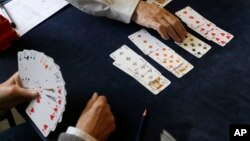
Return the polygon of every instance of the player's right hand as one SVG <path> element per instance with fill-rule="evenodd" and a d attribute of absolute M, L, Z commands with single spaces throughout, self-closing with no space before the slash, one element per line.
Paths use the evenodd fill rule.
<path fill-rule="evenodd" d="M 102 96 L 98 96 L 98 94 L 96 92 L 89 101 L 87 105 L 83 111 L 77 123 L 76 128 L 80 129 L 95 138 L 99 141 L 105 141 L 109 135 L 113 132 L 116 126 L 115 123 L 114 117 L 110 109 L 110 107 L 107 101 L 106 97 Z"/>
<path fill-rule="evenodd" d="M 132 18 L 133 21 L 138 24 L 146 27 L 151 28 L 157 31 L 162 37 L 162 38 L 167 40 L 170 38 L 171 38 L 177 42 L 180 42 L 184 40 L 187 34 L 187 32 L 185 28 L 179 19 L 166 10 L 162 8 L 156 6 L 152 4 L 149 4 L 143 1 L 140 1 L 137 6 L 137 7 L 134 12 Z"/>

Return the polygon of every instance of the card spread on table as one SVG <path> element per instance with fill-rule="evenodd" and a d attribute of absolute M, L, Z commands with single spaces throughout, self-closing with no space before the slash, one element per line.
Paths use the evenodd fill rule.
<path fill-rule="evenodd" d="M 198 58 L 200 58 L 208 52 L 211 48 L 211 46 L 202 41 L 194 36 L 192 34 L 188 33 L 186 39 L 180 43 L 174 42 L 178 45 Z"/>
<path fill-rule="evenodd" d="M 179 55 L 173 50 L 169 47 L 153 36 L 144 29 L 143 29 L 136 32 L 128 37 L 137 47 L 147 55 L 157 62 L 159 64 L 179 78 L 183 76 L 193 69 L 193 65 L 192 65 Z M 151 43 L 150 45 L 154 46 L 153 47 L 149 49 L 148 48 L 149 45 L 147 43 Z M 182 68 L 182 69 L 178 69 L 177 71 L 177 68 Z M 145 42 L 146 40 L 146 43 L 143 43 Z"/>
<path fill-rule="evenodd" d="M 190 7 L 188 6 L 180 10 L 175 13 L 182 21 L 186 23 L 188 27 L 189 27 L 208 40 L 210 40 L 219 45 L 223 47 L 233 39 L 234 37 L 233 35 L 216 26 L 216 25 L 202 16 L 197 12 L 193 9 Z"/>
<path fill-rule="evenodd" d="M 18 69 L 20 77 L 23 87 L 35 90 L 39 92 L 40 97 L 31 101 L 29 105 L 26 110 L 26 112 L 30 118 L 42 134 L 47 137 L 51 131 L 54 131 L 58 123 L 61 122 L 66 103 L 66 96 L 65 83 L 62 76 L 59 66 L 55 64 L 53 59 L 40 52 L 32 50 L 25 50 L 18 53 Z"/>
<path fill-rule="evenodd" d="M 144 59 L 132 50 L 128 47 L 128 46 L 124 45 L 123 46 L 112 53 L 110 55 L 111 58 L 115 60 L 113 63 L 114 67 L 115 66 L 126 73 L 127 74 L 131 76 L 135 79 L 141 84 L 154 94 L 158 94 L 163 90 L 170 85 L 171 82 L 166 78 L 155 68 Z"/>
<path fill-rule="evenodd" d="M 159 7 L 163 8 L 164 7 L 172 1 L 173 0 L 148 0 L 145 2 L 152 4 L 153 4 Z"/>

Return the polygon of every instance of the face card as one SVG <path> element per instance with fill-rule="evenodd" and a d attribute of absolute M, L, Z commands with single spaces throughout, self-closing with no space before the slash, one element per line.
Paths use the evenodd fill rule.
<path fill-rule="evenodd" d="M 180 43 L 174 42 L 178 45 L 198 58 L 200 58 L 208 52 L 211 48 L 211 46 L 202 41 L 189 33 L 188 32 L 187 37 L 183 42 Z"/>
<path fill-rule="evenodd" d="M 180 78 L 192 70 L 194 67 L 193 65 L 186 61 L 184 63 L 178 67 L 174 69 L 173 73 L 179 78 Z"/>
<path fill-rule="evenodd" d="M 154 94 L 156 95 L 158 94 L 172 83 L 168 80 L 168 79 L 161 75 L 161 76 L 154 80 L 149 83 L 149 87 L 153 89 L 155 91 Z"/>
<path fill-rule="evenodd" d="M 143 53 L 147 55 L 156 50 L 160 48 L 159 43 L 160 41 L 154 37 L 149 34 L 146 30 L 143 29 L 127 37 L 143 52 Z"/>
<path fill-rule="evenodd" d="M 190 7 L 188 6 L 183 9 L 175 13 L 178 17 L 180 17 L 182 21 L 186 23 L 187 25 L 193 29 L 195 29 L 205 24 L 206 22 L 204 18 L 197 12 Z"/>

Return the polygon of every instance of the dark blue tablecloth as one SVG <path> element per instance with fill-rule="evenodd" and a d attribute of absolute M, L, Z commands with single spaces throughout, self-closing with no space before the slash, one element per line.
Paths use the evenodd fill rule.
<path fill-rule="evenodd" d="M 55 61 L 60 67 L 66 82 L 66 86 L 68 94 L 66 110 L 63 116 L 63 122 L 59 124 L 55 132 L 50 135 L 48 139 L 55 139 L 59 133 L 66 130 L 67 126 L 75 124 L 81 112 L 92 93 L 96 91 L 103 95 L 107 96 L 109 102 L 116 119 L 117 129 L 109 138 L 110 141 L 130 141 L 134 140 L 142 113 L 146 107 L 150 112 L 143 131 L 143 141 L 159 141 L 162 129 L 166 129 L 179 141 L 227 141 L 229 136 L 228 132 L 230 124 L 237 123 L 245 124 L 250 123 L 250 59 L 249 55 L 250 51 L 250 41 L 249 37 L 250 27 L 250 1 L 246 0 L 191 0 L 187 1 L 175 0 L 166 7 L 169 11 L 175 12 L 189 5 L 205 17 L 213 22 L 218 26 L 235 35 L 235 37 L 227 46 L 223 48 L 203 38 L 189 29 L 187 30 L 212 46 L 212 50 L 199 60 L 181 48 L 174 44 L 172 40 L 163 42 L 171 47 L 178 53 L 194 65 L 195 69 L 182 78 L 178 79 L 151 59 L 143 54 L 127 37 L 127 36 L 143 28 L 133 23 L 128 25 L 107 19 L 88 15 L 70 6 L 65 8 L 35 28 L 17 41 L 10 49 L 5 52 L 0 54 L 0 81 L 3 81 L 13 74 L 17 69 L 17 51 L 25 49 L 33 49 L 41 51 L 54 58 Z M 171 85 L 157 96 L 152 94 L 135 80 L 112 65 L 113 60 L 108 55 L 124 44 L 125 44 L 142 56 L 172 81 Z M 154 30 L 147 30 L 152 34 L 160 39 L 160 37 Z"/>

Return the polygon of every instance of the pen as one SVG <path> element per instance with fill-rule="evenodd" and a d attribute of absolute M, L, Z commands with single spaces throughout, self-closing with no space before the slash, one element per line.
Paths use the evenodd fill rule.
<path fill-rule="evenodd" d="M 16 24 L 14 22 L 12 18 L 5 7 L 4 7 L 2 3 L 0 3 L 0 6 L 2 9 L 6 14 L 7 17 L 8 15 L 8 18 L 10 21 L 11 26 L 14 28 L 16 28 Z"/>
<path fill-rule="evenodd" d="M 145 119 L 147 115 L 147 109 L 145 109 L 143 115 L 142 114 L 142 119 L 141 119 L 138 131 L 136 136 L 136 140 L 134 141 L 140 141 L 141 132 L 144 124 Z"/>

